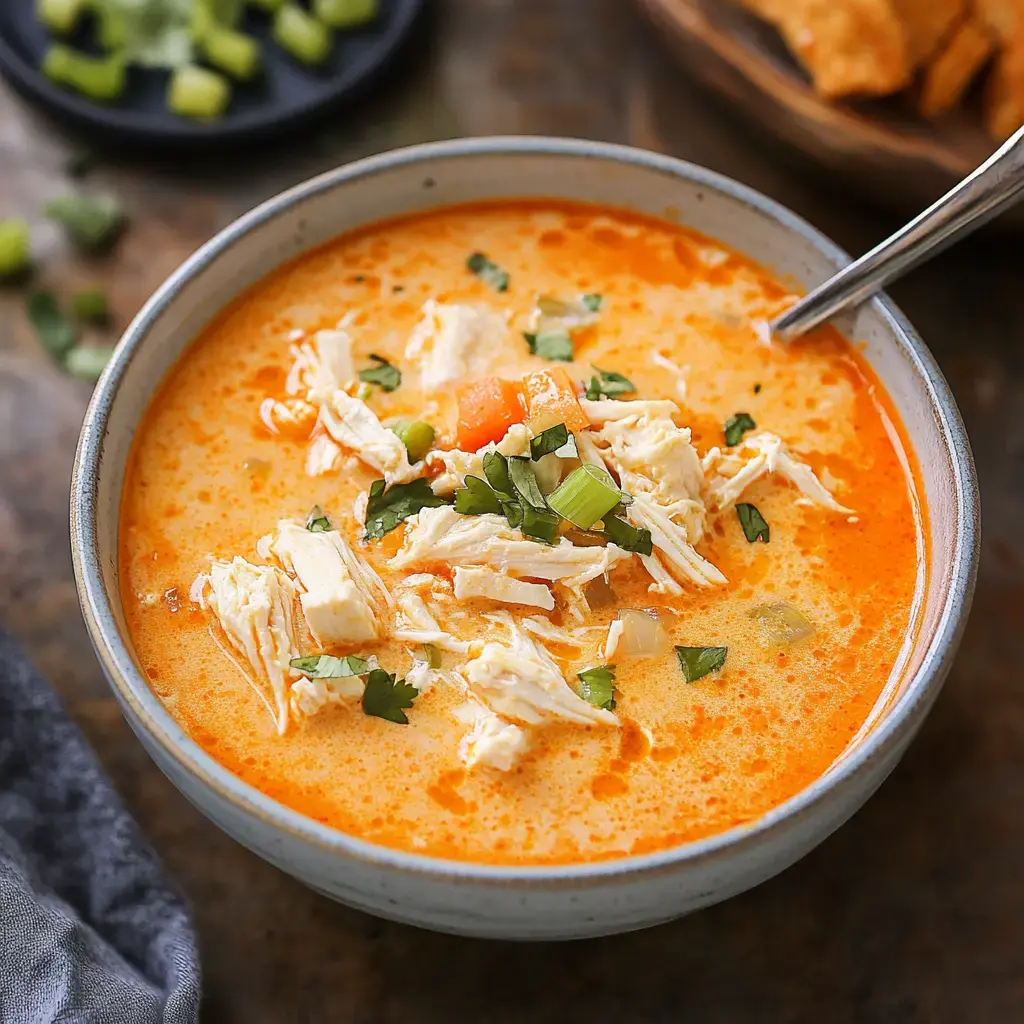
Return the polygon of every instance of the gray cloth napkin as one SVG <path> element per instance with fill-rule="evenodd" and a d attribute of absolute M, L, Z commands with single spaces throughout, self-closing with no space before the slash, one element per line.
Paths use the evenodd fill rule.
<path fill-rule="evenodd" d="M 0 1023 L 5 1024 L 47 1024 L 51 1022 L 102 1022 L 106 1024 L 184 1024 L 198 1019 L 200 976 L 196 942 L 184 900 L 164 874 L 155 855 L 116 795 L 81 733 L 68 718 L 51 686 L 31 667 L 9 637 L 0 630 Z"/>

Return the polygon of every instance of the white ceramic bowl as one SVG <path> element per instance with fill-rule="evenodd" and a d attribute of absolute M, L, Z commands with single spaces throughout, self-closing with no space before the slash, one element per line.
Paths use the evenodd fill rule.
<path fill-rule="evenodd" d="M 892 770 L 927 713 L 950 666 L 968 612 L 978 553 L 978 495 L 971 454 L 957 409 L 930 354 L 897 309 L 884 297 L 863 306 L 849 328 L 893 398 L 921 464 L 928 511 L 928 583 L 921 609 L 920 634 L 874 723 L 824 776 L 753 824 L 662 852 L 595 864 L 555 867 L 486 866 L 440 860 L 379 847 L 331 829 L 277 803 L 230 774 L 186 735 L 147 686 L 127 636 L 118 588 L 118 512 L 127 459 L 136 427 L 161 378 L 203 326 L 240 292 L 284 262 L 341 233 L 377 220 L 444 204 L 504 197 L 559 197 L 614 205 L 666 216 L 716 238 L 809 288 L 849 260 L 843 252 L 786 209 L 735 182 L 684 162 L 637 150 L 592 142 L 520 137 L 452 141 L 390 152 L 323 175 L 273 198 L 231 225 L 191 257 L 154 295 L 131 324 L 94 393 L 81 436 L 72 488 L 72 547 L 82 608 L 98 655 L 128 721 L 158 765 L 191 802 L 236 840 L 326 895 L 371 913 L 443 931 L 518 939 L 572 938 L 622 931 L 666 921 L 754 886 L 795 862 L 852 815 Z"/>

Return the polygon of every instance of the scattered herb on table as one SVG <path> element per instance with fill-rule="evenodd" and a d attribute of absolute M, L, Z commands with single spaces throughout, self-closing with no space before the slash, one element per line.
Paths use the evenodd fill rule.
<path fill-rule="evenodd" d="M 65 317 L 54 294 L 50 292 L 42 291 L 30 294 L 27 301 L 27 313 L 29 321 L 36 335 L 46 350 L 58 361 L 63 362 L 78 340 L 77 331 L 71 322 Z"/>
<path fill-rule="evenodd" d="M 711 673 L 720 671 L 724 665 L 728 651 L 728 647 L 700 647 L 676 646 L 675 651 L 686 683 L 693 683 Z"/>
<path fill-rule="evenodd" d="M 93 196 L 69 195 L 51 200 L 44 208 L 45 215 L 61 225 L 74 245 L 85 252 L 95 252 L 104 250 L 114 243 L 125 224 L 125 217 L 119 201 L 109 196 Z"/>
<path fill-rule="evenodd" d="M 74 315 L 78 320 L 91 323 L 105 323 L 109 318 L 110 312 L 106 292 L 98 288 L 94 288 L 75 292 L 71 298 L 71 308 Z"/>

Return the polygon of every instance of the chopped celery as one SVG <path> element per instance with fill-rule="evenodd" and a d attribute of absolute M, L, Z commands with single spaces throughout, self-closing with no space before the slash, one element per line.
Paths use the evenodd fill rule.
<path fill-rule="evenodd" d="M 94 288 L 73 293 L 71 301 L 72 311 L 76 318 L 83 321 L 96 322 L 105 322 L 109 316 L 109 307 L 106 293 L 102 289 Z"/>
<path fill-rule="evenodd" d="M 108 196 L 90 196 L 70 195 L 51 200 L 43 210 L 47 217 L 61 224 L 74 244 L 84 251 L 95 251 L 104 249 L 114 241 L 124 225 L 124 214 L 117 200 Z"/>
<path fill-rule="evenodd" d="M 36 7 L 37 18 L 47 30 L 58 34 L 65 35 L 73 31 L 84 6 L 84 0 L 37 0 Z"/>
<path fill-rule="evenodd" d="M 243 5 L 242 0 L 195 0 L 195 9 L 203 9 L 209 12 L 217 24 L 229 28 L 235 28 L 241 17 Z"/>
<path fill-rule="evenodd" d="M 168 106 L 171 111 L 181 116 L 202 120 L 214 120 L 222 115 L 230 102 L 231 86 L 227 79 L 215 71 L 190 65 L 178 68 L 173 72 L 168 89 Z"/>
<path fill-rule="evenodd" d="M 585 464 L 569 475 L 547 499 L 549 506 L 579 529 L 588 530 L 614 508 L 622 498 L 622 494 L 607 471 L 592 464 Z"/>
<path fill-rule="evenodd" d="M 122 50 L 128 42 L 128 32 L 124 12 L 115 5 L 107 3 L 93 3 L 93 9 L 97 24 L 96 33 L 98 42 L 101 48 L 108 52 Z"/>
<path fill-rule="evenodd" d="M 98 379 L 113 353 L 113 348 L 108 346 L 98 347 L 76 346 L 66 355 L 65 366 L 68 372 L 74 376 L 94 381 Z"/>
<path fill-rule="evenodd" d="M 435 437 L 435 432 L 432 426 L 423 421 L 399 421 L 392 429 L 406 447 L 410 461 L 414 463 L 424 458 L 433 445 Z"/>
<path fill-rule="evenodd" d="M 0 278 L 11 277 L 22 273 L 30 267 L 30 243 L 29 228 L 27 222 L 21 219 L 0 220 Z"/>
<path fill-rule="evenodd" d="M 335 29 L 346 29 L 367 24 L 375 19 L 379 11 L 379 0 L 313 0 L 313 11 L 320 20 Z"/>
<path fill-rule="evenodd" d="M 106 101 L 115 100 L 122 95 L 125 85 L 125 63 L 122 55 L 115 54 L 108 57 L 96 58 L 55 43 L 48 51 L 42 63 L 42 73 L 53 82 L 70 87 L 92 99 Z"/>
<path fill-rule="evenodd" d="M 250 6 L 255 6 L 269 13 L 276 13 L 284 4 L 286 0 L 247 0 Z"/>
<path fill-rule="evenodd" d="M 259 71 L 261 62 L 259 45 L 255 39 L 242 33 L 216 25 L 211 25 L 197 38 L 198 46 L 203 55 L 212 66 L 242 81 L 250 79 Z"/>
<path fill-rule="evenodd" d="M 290 2 L 280 8 L 275 15 L 272 32 L 274 40 L 296 59 L 307 65 L 315 65 L 323 63 L 329 55 L 332 43 L 331 30 L 321 22 L 294 3 Z"/>

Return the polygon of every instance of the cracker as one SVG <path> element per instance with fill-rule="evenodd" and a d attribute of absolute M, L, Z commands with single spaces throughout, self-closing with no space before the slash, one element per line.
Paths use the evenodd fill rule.
<path fill-rule="evenodd" d="M 989 79 L 986 97 L 985 123 L 990 135 L 1000 141 L 1006 139 L 1024 123 L 1024 32 L 1017 32 L 998 55 Z"/>
<path fill-rule="evenodd" d="M 973 5 L 977 13 L 1003 43 L 1009 43 L 1017 33 L 1017 25 L 1023 20 L 1021 16 L 1024 12 L 1021 0 L 973 0 Z"/>
<path fill-rule="evenodd" d="M 791 50 L 806 67 L 819 94 L 828 99 L 856 96 L 884 95 L 897 91 L 909 83 L 911 72 L 903 31 L 889 0 L 743 0 L 744 5 L 776 26 Z"/>
<path fill-rule="evenodd" d="M 959 26 L 938 55 L 924 68 L 917 108 L 923 116 L 933 118 L 951 109 L 961 97 L 977 74 L 989 59 L 995 49 L 996 41 L 992 32 L 980 18 L 973 16 Z"/>
<path fill-rule="evenodd" d="M 922 65 L 937 53 L 948 39 L 955 27 L 967 14 L 967 0 L 892 0 L 894 10 L 904 32 L 909 60 L 912 67 L 916 68 Z"/>

